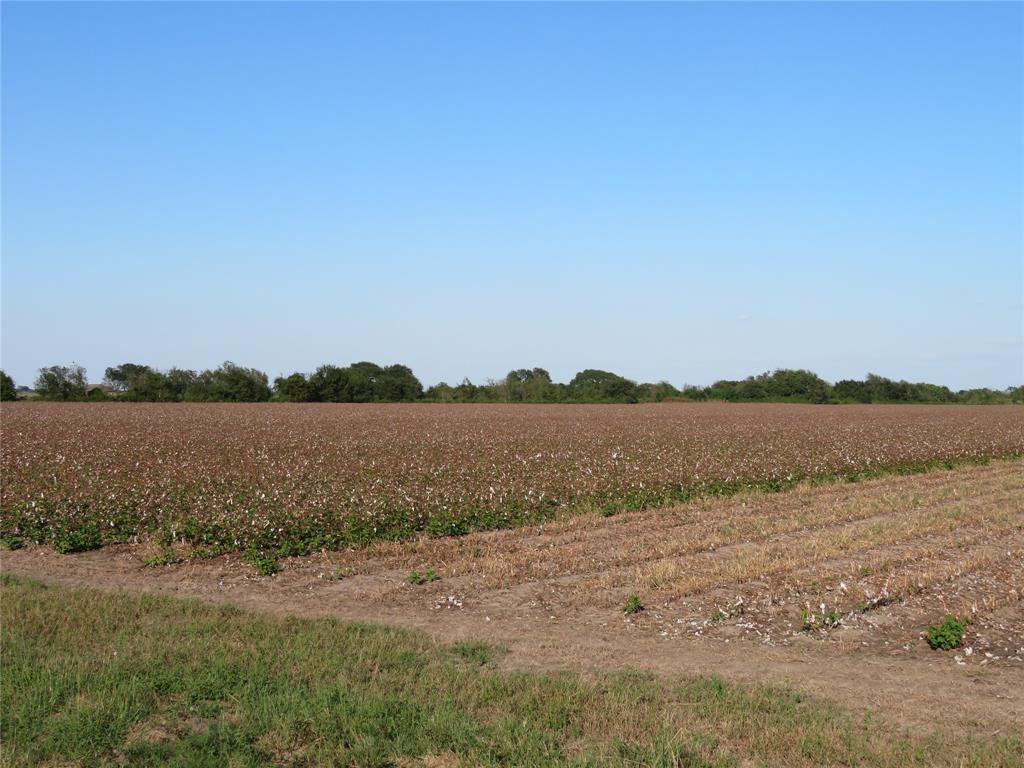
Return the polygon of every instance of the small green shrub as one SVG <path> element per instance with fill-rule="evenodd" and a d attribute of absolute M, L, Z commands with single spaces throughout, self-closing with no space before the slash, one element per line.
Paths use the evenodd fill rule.
<path fill-rule="evenodd" d="M 13 551 L 23 547 L 23 540 L 17 536 L 4 536 L 0 538 L 0 548 Z"/>
<path fill-rule="evenodd" d="M 623 610 L 625 614 L 630 615 L 638 613 L 644 610 L 645 607 L 638 595 L 633 594 L 626 601 Z"/>
<path fill-rule="evenodd" d="M 434 569 L 428 566 L 423 572 L 417 571 L 412 571 L 407 578 L 407 583 L 414 585 L 420 585 L 438 580 L 440 578 Z"/>
<path fill-rule="evenodd" d="M 57 532 L 54 537 L 53 542 L 54 549 L 59 553 L 66 554 L 97 549 L 102 546 L 102 538 L 98 529 L 93 526 L 73 529 L 64 529 Z"/>
<path fill-rule="evenodd" d="M 257 550 L 247 550 L 242 557 L 244 561 L 254 566 L 259 574 L 263 576 L 269 576 L 273 575 L 279 571 L 279 567 L 275 558 L 265 552 Z"/>
<path fill-rule="evenodd" d="M 946 614 L 941 624 L 930 626 L 927 631 L 927 641 L 932 650 L 949 650 L 961 647 L 968 623 L 967 619 L 960 619 L 953 615 Z"/>
<path fill-rule="evenodd" d="M 154 567 L 172 564 L 179 562 L 179 559 L 172 550 L 168 549 L 146 559 L 144 562 L 146 566 Z"/>

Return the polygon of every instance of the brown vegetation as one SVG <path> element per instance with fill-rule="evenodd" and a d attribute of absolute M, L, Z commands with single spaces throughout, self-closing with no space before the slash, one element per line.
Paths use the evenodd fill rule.
<path fill-rule="evenodd" d="M 246 405 L 24 404 L 4 406 L 1 455 L 4 480 L 0 502 L 0 533 L 76 551 L 149 534 L 170 545 L 185 542 L 207 550 L 256 549 L 272 557 L 365 544 L 373 540 L 506 527 L 592 509 L 613 512 L 661 505 L 706 494 L 791 487 L 801 478 L 870 475 L 880 470 L 910 469 L 1024 453 L 1024 409 L 1013 406 L 841 406 L 674 404 L 638 406 Z M 867 543 L 859 531 L 847 533 Z"/>

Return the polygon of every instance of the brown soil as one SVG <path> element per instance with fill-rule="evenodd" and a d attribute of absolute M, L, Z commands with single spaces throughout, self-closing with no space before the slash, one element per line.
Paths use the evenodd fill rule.
<path fill-rule="evenodd" d="M 375 545 L 369 549 L 288 559 L 275 577 L 260 577 L 236 555 L 150 568 L 143 561 L 158 550 L 146 542 L 65 557 L 40 546 L 3 554 L 3 571 L 61 584 L 154 592 L 235 604 L 246 609 L 391 623 L 423 630 L 442 641 L 469 639 L 498 642 L 511 649 L 503 664 L 515 668 L 645 669 L 661 673 L 714 673 L 730 679 L 786 683 L 859 710 L 874 710 L 912 727 L 931 728 L 940 723 L 982 733 L 1021 731 L 1024 706 L 1024 461 L 1016 461 L 903 477 L 801 488 L 785 494 L 756 494 L 607 517 L 574 517 L 531 528 Z M 972 617 L 964 648 L 954 652 L 931 651 L 922 637 L 947 612 Z M 410 571 L 435 568 L 439 580 L 416 586 L 407 583 Z M 630 594 L 638 594 L 647 608 L 630 617 L 620 610 Z"/>

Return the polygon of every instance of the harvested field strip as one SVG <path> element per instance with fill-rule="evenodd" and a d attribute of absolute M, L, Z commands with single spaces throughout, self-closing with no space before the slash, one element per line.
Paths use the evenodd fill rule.
<path fill-rule="evenodd" d="M 942 601 L 944 611 L 966 616 L 983 617 L 1005 606 L 1014 604 L 1024 599 L 1024 538 L 1018 536 L 1004 548 L 994 551 L 990 548 L 954 561 L 910 568 L 887 589 L 890 595 L 899 596 L 905 604 L 923 603 L 938 596 Z M 993 591 L 987 582 L 978 588 L 963 585 L 967 577 L 985 576 L 996 565 L 1000 566 L 1001 591 Z M 855 610 L 864 604 L 850 601 L 846 609 Z"/>
<path fill-rule="evenodd" d="M 450 574 L 484 577 L 498 585 L 526 579 L 550 579 L 592 570 L 606 570 L 661 559 L 685 556 L 741 543 L 756 544 L 785 534 L 828 529 L 860 520 L 878 518 L 968 497 L 975 503 L 1024 493 L 1024 481 L 1018 467 L 1005 461 L 977 469 L 969 487 L 951 488 L 943 474 L 921 476 L 912 489 L 863 495 L 859 486 L 841 485 L 802 489 L 782 496 L 760 494 L 726 503 L 703 501 L 681 507 L 611 517 L 592 516 L 554 522 L 529 530 L 529 536 L 516 531 L 487 534 L 488 550 L 501 553 L 496 558 L 471 556 L 480 539 L 426 539 L 412 545 L 425 559 L 449 565 Z M 408 556 L 409 544 L 384 542 L 373 545 L 367 553 L 383 568 L 398 567 Z M 351 554 L 344 561 L 368 563 L 362 555 Z M 983 481 L 988 485 L 983 489 L 973 487 Z"/>
<path fill-rule="evenodd" d="M 784 516 L 774 515 L 728 518 L 698 523 L 683 528 L 645 535 L 642 541 L 633 538 L 622 548 L 616 551 L 616 556 L 608 565 L 670 559 L 711 550 L 721 550 L 741 543 L 745 546 L 754 546 L 797 534 L 803 539 L 808 534 L 848 528 L 851 524 L 861 521 L 870 522 L 869 529 L 890 524 L 893 506 L 903 500 L 891 498 L 883 498 L 863 505 L 854 511 L 843 507 L 833 507 L 824 511 L 803 508 L 794 514 Z M 945 499 L 948 495 L 938 494 L 933 499 L 918 493 L 906 510 L 927 509 Z M 972 504 L 987 503 L 989 498 L 1006 496 L 1006 492 L 1001 490 L 970 499 Z"/>
<path fill-rule="evenodd" d="M 1021 523 L 1021 507 L 1009 509 L 999 504 L 993 506 L 990 499 L 976 502 L 972 500 L 954 506 L 925 509 L 906 513 L 899 518 L 875 516 L 854 522 L 825 527 L 797 535 L 787 534 L 762 544 L 738 544 L 726 550 L 698 555 L 682 561 L 666 559 L 638 568 L 635 579 L 624 578 L 622 574 L 604 574 L 596 580 L 602 588 L 631 585 L 641 588 L 652 588 L 682 596 L 698 592 L 718 584 L 739 582 L 762 576 L 784 573 L 823 559 L 861 552 L 879 547 L 896 545 L 924 536 L 951 532 L 967 525 L 989 524 L 996 531 L 1016 529 Z M 1001 502 L 1014 498 L 1007 494 L 998 497 Z"/>
<path fill-rule="evenodd" d="M 709 538 L 691 543 L 685 539 L 658 547 L 646 542 L 674 540 L 680 530 L 689 533 L 694 523 L 640 536 L 640 545 L 632 539 L 615 548 L 615 556 L 607 557 L 580 531 L 573 542 L 558 548 L 545 541 L 541 547 L 504 552 L 489 561 L 454 564 L 428 546 L 421 554 L 440 564 L 449 576 L 465 575 L 471 579 L 481 574 L 499 584 L 542 578 L 552 588 L 563 586 L 581 591 L 601 590 L 607 602 L 615 602 L 623 590 L 651 590 L 683 597 L 717 585 L 740 583 L 751 579 L 791 572 L 817 562 L 886 546 L 894 546 L 926 536 L 946 535 L 965 526 L 985 526 L 985 537 L 1018 529 L 1022 524 L 1023 503 L 1011 504 L 1024 496 L 1001 488 L 961 498 L 948 491 L 936 494 L 947 502 L 934 506 L 926 506 L 921 493 L 914 492 L 903 499 L 914 506 L 899 509 L 899 517 L 893 516 L 892 495 L 858 506 L 859 519 L 842 508 L 826 516 L 817 527 L 806 529 L 807 520 L 794 530 L 789 517 L 778 517 L 780 534 L 752 537 L 746 534 L 742 523 L 737 523 L 720 549 L 713 544 L 726 538 L 716 531 L 707 534 Z M 757 519 L 748 529 L 764 533 L 766 524 Z"/>
<path fill-rule="evenodd" d="M 894 574 L 886 579 L 864 579 L 857 568 L 845 560 L 833 569 L 828 562 L 813 565 L 769 586 L 762 582 L 718 586 L 709 596 L 708 605 L 719 605 L 723 600 L 714 595 L 725 595 L 725 605 L 739 597 L 747 608 L 789 605 L 818 607 L 822 604 L 842 614 L 869 616 L 874 612 L 898 604 L 903 611 L 919 608 L 934 615 L 936 603 L 942 608 L 939 614 L 949 612 L 981 619 L 995 611 L 1024 599 L 1024 535 L 1018 533 L 1006 538 L 1000 548 L 987 543 L 985 533 L 973 537 L 974 546 L 951 551 L 939 549 L 941 541 L 909 548 L 873 562 Z"/>
<path fill-rule="evenodd" d="M 519 544 L 506 532 L 473 535 L 462 540 L 422 540 L 413 544 L 381 543 L 364 552 L 343 556 L 354 572 L 383 575 L 400 569 L 412 554 L 420 562 L 432 562 L 445 573 L 444 590 L 497 592 L 513 584 L 543 583 L 545 599 L 566 607 L 581 598 L 590 606 L 613 610 L 631 592 L 638 591 L 654 602 L 728 592 L 757 602 L 764 597 L 789 603 L 826 602 L 835 608 L 840 593 L 818 594 L 847 580 L 851 589 L 840 606 L 844 612 L 858 610 L 887 585 L 892 600 L 907 603 L 909 598 L 977 569 L 996 568 L 1012 580 L 1004 565 L 1020 542 L 1024 518 L 1024 497 L 1020 462 L 998 462 L 989 466 L 916 477 L 903 481 L 871 481 L 863 485 L 804 488 L 791 495 L 756 496 L 700 503 L 676 510 L 554 522 L 521 534 Z M 989 591 L 970 601 L 987 612 L 1015 599 L 1008 589 L 993 594 Z M 381 600 L 404 590 L 396 577 L 387 585 L 379 585 Z M 728 544 L 711 549 L 707 544 L 721 539 L 721 521 L 728 521 Z M 864 569 L 871 570 L 872 579 L 864 585 Z M 660 559 L 662 551 L 685 553 Z M 684 534 L 697 541 L 686 546 Z M 782 531 L 765 536 L 755 535 L 765 531 Z"/>
<path fill-rule="evenodd" d="M 870 598 L 883 595 L 890 601 L 911 599 L 916 595 L 939 584 L 973 573 L 1005 561 L 1012 563 L 1024 556 L 1024 537 L 1019 526 L 1001 536 L 999 546 L 991 544 L 992 532 L 987 530 L 959 540 L 953 547 L 947 538 L 934 539 L 893 552 L 885 550 L 859 561 L 842 560 L 834 564 L 826 561 L 795 572 L 776 584 L 775 590 L 791 594 L 820 594 L 837 589 L 840 581 L 850 584 L 849 591 Z M 865 570 L 870 571 L 873 576 L 865 577 Z M 1011 580 L 1007 586 L 1014 586 Z"/>

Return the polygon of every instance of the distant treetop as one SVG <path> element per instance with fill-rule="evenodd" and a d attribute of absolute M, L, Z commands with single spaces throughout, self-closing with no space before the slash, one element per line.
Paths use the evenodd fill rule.
<path fill-rule="evenodd" d="M 869 372 L 863 380 L 846 379 L 832 384 L 809 370 L 780 369 L 739 380 L 720 380 L 707 387 L 677 387 L 666 381 L 641 384 L 609 371 L 588 369 L 579 372 L 567 383 L 553 382 L 548 371 L 540 367 L 513 369 L 504 378 L 477 385 L 466 379 L 455 387 L 443 382 L 425 389 L 409 367 L 401 364 L 382 366 L 365 360 L 344 367 L 326 363 L 310 374 L 298 372 L 276 378 L 271 386 L 266 373 L 226 361 L 216 369 L 200 371 L 172 368 L 164 372 L 147 365 L 128 362 L 106 369 L 102 387 L 88 385 L 85 368 L 76 364 L 41 368 L 35 383 L 35 398 L 54 401 L 111 400 L 142 402 L 314 402 L 335 403 L 438 402 L 477 403 L 632 403 L 670 400 L 750 402 L 837 403 L 952 403 L 973 404 L 1024 403 L 1024 385 L 998 390 L 984 388 L 956 391 L 942 385 L 896 381 Z M 19 391 L 11 377 L 0 370 L 0 400 L 19 400 Z"/>

